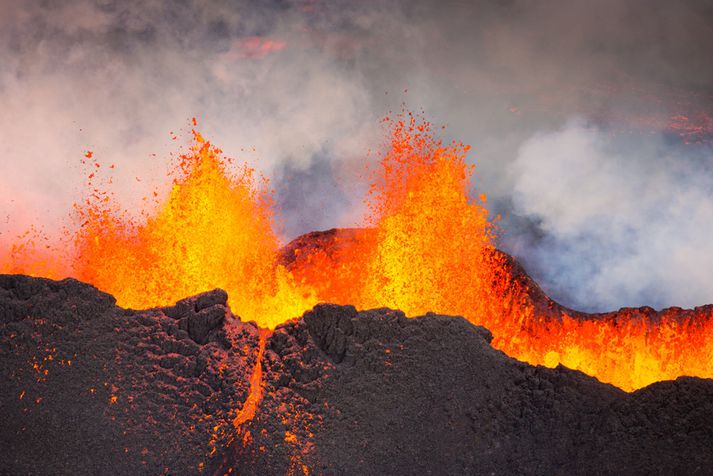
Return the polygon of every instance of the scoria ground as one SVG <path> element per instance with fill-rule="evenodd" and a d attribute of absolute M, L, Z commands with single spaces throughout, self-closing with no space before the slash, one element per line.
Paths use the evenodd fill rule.
<path fill-rule="evenodd" d="M 172 307 L 137 311 L 118 308 L 111 296 L 73 279 L 58 281 L 15 275 L 0 275 L 0 416 L 0 474 L 348 474 L 713 474 L 713 380 L 681 377 L 628 393 L 562 366 L 552 369 L 521 363 L 490 347 L 491 333 L 460 318 L 434 314 L 408 319 L 399 311 L 383 309 L 358 312 L 351 306 L 320 305 L 300 318 L 277 327 L 267 339 L 260 363 L 262 385 L 250 387 L 259 354 L 259 332 L 255 324 L 243 322 L 226 306 L 227 296 L 220 289 L 181 301 Z M 261 388 L 262 396 L 251 419 L 237 426 L 234 420 L 253 392 Z"/>

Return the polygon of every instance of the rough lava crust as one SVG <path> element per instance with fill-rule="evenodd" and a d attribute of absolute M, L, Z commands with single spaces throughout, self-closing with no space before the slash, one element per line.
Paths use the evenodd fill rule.
<path fill-rule="evenodd" d="M 70 278 L 62 281 L 0 274 L 0 448 L 0 474 L 236 474 L 631 474 L 710 474 L 713 460 L 713 380 L 681 377 L 628 393 L 567 368 L 533 367 L 490 347 L 491 333 L 460 318 L 434 314 L 408 319 L 399 311 L 380 309 L 358 312 L 353 307 L 321 304 L 300 318 L 277 327 L 267 339 L 261 362 L 263 395 L 254 417 L 237 429 L 232 423 L 247 398 L 258 352 L 259 332 L 255 324 L 242 322 L 226 306 L 227 295 L 219 289 L 177 302 L 176 306 L 138 311 L 119 308 L 111 296 Z"/>

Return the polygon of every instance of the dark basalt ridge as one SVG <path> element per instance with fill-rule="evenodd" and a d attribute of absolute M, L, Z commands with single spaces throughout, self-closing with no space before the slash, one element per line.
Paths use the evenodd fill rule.
<path fill-rule="evenodd" d="M 0 474 L 164 474 L 193 474 L 210 461 L 211 440 L 224 438 L 223 425 L 231 411 L 240 408 L 247 395 L 258 338 L 257 327 L 235 320 L 226 305 L 227 295 L 221 290 L 180 301 L 174 307 L 136 311 L 117 308 L 114 298 L 86 284 L 70 279 L 58 281 L 22 276 L 0 275 L 0 439 Z M 232 326 L 229 338 L 225 330 Z"/>
<path fill-rule="evenodd" d="M 247 398 L 258 349 L 258 330 L 252 323 L 241 322 L 226 305 L 227 295 L 220 289 L 184 300 L 171 307 L 138 311 L 119 308 L 112 297 L 74 279 L 60 281 L 0 274 L 0 449 L 0 474 L 222 474 L 232 468 L 234 474 L 317 474 L 711 474 L 713 470 L 713 380 L 685 378 L 655 384 L 630 394 L 571 369 L 534 367 L 515 360 L 490 346 L 491 333 L 460 318 L 432 314 L 408 320 L 400 311 L 381 309 L 359 312 L 350 306 L 320 305 L 300 318 L 279 326 L 267 340 L 262 362 L 264 395 L 254 418 L 237 431 L 231 422 Z"/>

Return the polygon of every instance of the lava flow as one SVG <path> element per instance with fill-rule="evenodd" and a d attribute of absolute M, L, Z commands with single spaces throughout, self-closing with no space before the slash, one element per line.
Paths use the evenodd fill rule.
<path fill-rule="evenodd" d="M 263 328 L 259 330 L 258 349 L 254 366 L 250 379 L 250 386 L 248 396 L 241 409 L 233 420 L 233 425 L 236 430 L 242 430 L 242 426 L 247 422 L 251 421 L 254 417 L 263 395 L 262 380 L 262 360 L 266 344 L 266 340 L 270 333 L 269 330 Z"/>
<path fill-rule="evenodd" d="M 341 233 L 319 244 L 301 238 L 281 252 L 273 227 L 272 202 L 252 169 L 244 167 L 231 176 L 218 150 L 194 131 L 195 143 L 189 154 L 181 157 L 169 198 L 138 224 L 126 218 L 104 189 L 76 207 L 80 225 L 71 235 L 71 253 L 65 258 L 48 252 L 29 239 L 19 240 L 0 261 L 0 271 L 53 277 L 74 276 L 114 295 L 121 306 L 139 308 L 168 305 L 184 297 L 218 287 L 227 290 L 231 307 L 244 320 L 253 320 L 267 329 L 300 315 L 320 301 L 354 305 L 361 309 L 386 306 L 401 309 L 412 317 L 431 311 L 465 316 L 469 321 L 487 327 L 494 335 L 493 345 L 515 358 L 552 367 L 563 364 L 630 391 L 657 381 L 684 375 L 713 378 L 713 307 L 690 310 L 628 310 L 602 315 L 588 315 L 569 311 L 548 300 L 535 284 L 521 276 L 511 258 L 494 248 L 495 227 L 488 217 L 484 195 L 471 194 L 472 167 L 464 160 L 469 147 L 459 143 L 445 144 L 434 138 L 430 125 L 410 115 L 389 122 L 391 135 L 367 198 L 367 229 Z M 245 416 L 237 415 L 237 425 L 255 409 L 246 401 Z M 259 383 L 251 394 L 259 401 Z M 260 378 L 258 366 L 253 377 Z"/>

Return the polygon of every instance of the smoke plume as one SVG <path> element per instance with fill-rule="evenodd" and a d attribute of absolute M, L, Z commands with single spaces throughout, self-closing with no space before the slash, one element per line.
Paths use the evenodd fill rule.
<path fill-rule="evenodd" d="M 78 162 L 88 149 L 104 164 L 115 164 L 113 187 L 123 204 L 135 209 L 154 188 L 164 189 L 167 164 L 185 141 L 191 118 L 197 116 L 200 131 L 232 157 L 249 163 L 273 180 L 284 240 L 315 228 L 358 225 L 368 165 L 381 145 L 379 118 L 403 107 L 422 112 L 435 124 L 445 124 L 444 139 L 456 138 L 474 146 L 468 159 L 477 164 L 477 189 L 488 194 L 492 212 L 502 214 L 500 246 L 517 255 L 554 296 L 570 306 L 591 310 L 638 304 L 691 305 L 713 301 L 705 285 L 712 253 L 708 244 L 711 207 L 709 163 L 713 133 L 713 67 L 711 57 L 713 6 L 705 2 L 629 1 L 405 1 L 327 2 L 318 0 L 208 1 L 75 0 L 60 2 L 0 0 L 0 245 L 35 223 L 55 230 L 81 195 L 84 177 Z"/>

